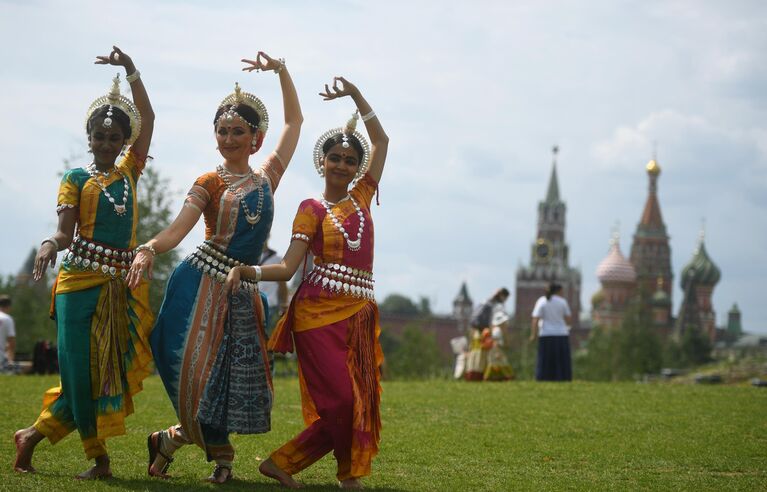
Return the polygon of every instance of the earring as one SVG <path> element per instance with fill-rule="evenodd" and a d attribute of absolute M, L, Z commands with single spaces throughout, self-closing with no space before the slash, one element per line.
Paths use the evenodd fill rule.
<path fill-rule="evenodd" d="M 253 150 L 256 150 L 257 146 L 257 137 L 253 137 L 251 146 Z"/>

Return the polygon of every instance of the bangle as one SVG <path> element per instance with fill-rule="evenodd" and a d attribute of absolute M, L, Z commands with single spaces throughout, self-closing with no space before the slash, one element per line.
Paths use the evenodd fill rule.
<path fill-rule="evenodd" d="M 274 69 L 274 73 L 277 74 L 279 74 L 285 67 L 285 59 L 283 58 L 278 58 L 279 66 Z"/>
<path fill-rule="evenodd" d="M 134 82 L 140 78 L 141 74 L 139 70 L 135 70 L 132 74 L 125 76 L 125 80 L 130 84 Z"/>
<path fill-rule="evenodd" d="M 156 252 L 153 246 L 146 243 L 135 248 L 135 254 L 137 254 L 142 251 L 148 251 L 152 256 L 156 256 Z"/>
<path fill-rule="evenodd" d="M 257 282 L 261 281 L 262 275 L 262 270 L 260 266 L 254 266 L 255 278 L 255 282 Z"/>
<path fill-rule="evenodd" d="M 375 117 L 376 117 L 376 115 L 374 111 L 372 109 L 370 112 L 360 117 L 363 122 L 366 122 L 371 119 Z"/>
<path fill-rule="evenodd" d="M 45 238 L 41 243 L 41 247 L 44 243 L 49 242 L 54 245 L 55 248 L 57 252 L 60 250 L 59 244 L 57 240 L 52 236 Z"/>

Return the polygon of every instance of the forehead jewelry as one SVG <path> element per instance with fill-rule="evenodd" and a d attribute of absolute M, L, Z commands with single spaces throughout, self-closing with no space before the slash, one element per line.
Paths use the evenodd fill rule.
<path fill-rule="evenodd" d="M 133 143 L 140 134 L 141 130 L 141 116 L 135 105 L 127 98 L 120 93 L 120 80 L 118 74 L 113 80 L 112 88 L 109 93 L 94 100 L 89 107 L 86 113 L 86 131 L 88 128 L 88 122 L 93 114 L 102 107 L 107 106 L 107 112 L 102 124 L 106 128 L 111 128 L 114 123 L 114 110 L 117 108 L 124 112 L 128 117 L 131 130 L 131 135 L 125 144 L 129 145 Z"/>
<path fill-rule="evenodd" d="M 113 111 L 113 107 L 110 103 L 107 110 L 106 117 L 103 121 L 103 126 L 106 128 L 111 128 L 113 120 L 112 121 Z"/>
<path fill-rule="evenodd" d="M 235 83 L 235 91 L 223 99 L 219 106 L 230 106 L 227 110 L 222 113 L 216 121 L 216 125 L 222 120 L 229 123 L 233 122 L 235 118 L 239 118 L 250 127 L 253 131 L 260 130 L 265 134 L 267 132 L 269 123 L 269 117 L 265 106 L 261 100 L 252 94 L 242 91 L 238 83 Z M 241 103 L 253 109 L 258 115 L 260 120 L 257 127 L 253 126 L 234 109 Z"/>
<path fill-rule="evenodd" d="M 358 170 L 353 181 L 355 182 L 361 178 L 367 171 L 369 163 L 369 157 L 370 151 L 368 142 L 362 134 L 356 130 L 356 124 L 359 117 L 358 111 L 356 110 L 343 128 L 334 128 L 326 131 L 320 136 L 315 145 L 313 153 L 313 157 L 315 168 L 320 176 L 324 178 L 324 173 L 323 160 L 325 156 L 323 151 L 323 147 L 328 140 L 332 138 L 336 138 L 340 135 L 342 140 L 341 144 L 344 149 L 350 148 L 350 136 L 354 136 L 360 144 L 362 148 Z"/>

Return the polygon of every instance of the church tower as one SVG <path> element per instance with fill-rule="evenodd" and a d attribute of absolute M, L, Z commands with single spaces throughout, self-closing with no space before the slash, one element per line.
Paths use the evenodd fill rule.
<path fill-rule="evenodd" d="M 706 250 L 704 242 L 704 233 L 701 232 L 698 245 L 690 262 L 685 266 L 681 273 L 681 284 L 684 294 L 677 321 L 677 330 L 680 335 L 687 329 L 697 329 L 709 338 L 712 343 L 716 340 L 716 325 L 715 312 L 713 308 L 712 297 L 714 288 L 721 278 L 721 272 L 717 265 L 711 260 Z"/>
<path fill-rule="evenodd" d="M 469 296 L 465 280 L 462 284 L 458 294 L 453 302 L 453 318 L 457 320 L 458 332 L 464 334 L 469 332 L 469 326 L 473 310 L 473 304 L 472 300 Z"/>
<path fill-rule="evenodd" d="M 630 253 L 630 260 L 636 271 L 639 292 L 645 295 L 647 299 L 654 295 L 659 284 L 658 279 L 662 279 L 662 287 L 668 296 L 669 303 L 672 299 L 673 282 L 673 275 L 671 267 L 671 253 L 669 243 L 669 238 L 662 216 L 657 194 L 658 180 L 661 170 L 656 160 L 652 159 L 646 166 L 649 182 L 649 191 L 643 212 L 637 227 Z"/>
<path fill-rule="evenodd" d="M 553 149 L 553 163 L 545 199 L 538 204 L 538 213 L 536 238 L 531 247 L 530 266 L 519 266 L 516 277 L 515 316 L 515 325 L 519 328 L 528 328 L 532 310 L 538 298 L 543 295 L 550 282 L 556 282 L 563 286 L 562 296 L 568 301 L 573 315 L 573 328 L 577 328 L 579 323 L 581 275 L 579 271 L 569 266 L 569 248 L 565 240 L 566 205 L 560 198 L 557 174 L 557 162 L 558 146 Z"/>

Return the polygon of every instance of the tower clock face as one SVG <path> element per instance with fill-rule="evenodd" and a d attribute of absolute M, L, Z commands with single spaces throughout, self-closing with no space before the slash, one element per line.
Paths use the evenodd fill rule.
<path fill-rule="evenodd" d="M 550 243 L 545 239 L 539 238 L 535 245 L 535 254 L 536 258 L 543 261 L 547 261 L 550 259 L 552 252 L 552 248 Z"/>

